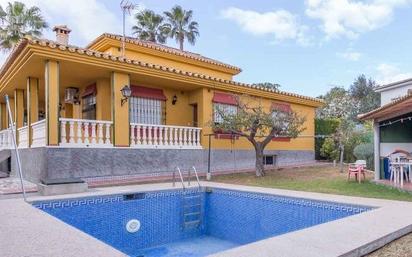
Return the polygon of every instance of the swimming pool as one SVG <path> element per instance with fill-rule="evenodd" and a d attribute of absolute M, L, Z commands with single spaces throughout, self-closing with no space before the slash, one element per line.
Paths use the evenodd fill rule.
<path fill-rule="evenodd" d="M 155 191 L 60 200 L 35 202 L 34 206 L 46 212 L 133 257 L 182 256 L 200 257 L 204 256 L 267 238 L 368 211 L 370 207 L 335 203 L 275 195 L 215 188 L 202 188 L 200 191 L 196 189 Z M 134 226 L 128 228 L 137 228 L 137 232 L 129 232 L 126 227 L 131 220 L 135 221 Z"/>

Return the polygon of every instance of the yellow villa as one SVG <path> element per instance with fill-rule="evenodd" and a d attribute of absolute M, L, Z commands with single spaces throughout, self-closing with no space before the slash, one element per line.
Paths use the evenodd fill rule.
<path fill-rule="evenodd" d="M 235 95 L 246 95 L 259 98 L 267 108 L 291 108 L 306 117 L 305 132 L 296 139 L 277 139 L 270 143 L 265 152 L 266 165 L 285 165 L 314 161 L 314 123 L 315 109 L 323 104 L 319 99 L 284 92 L 280 92 L 234 81 L 233 77 L 241 72 L 240 68 L 193 53 L 153 43 L 125 37 L 123 54 L 121 36 L 105 33 L 83 48 L 68 44 L 70 31 L 66 26 L 55 26 L 56 40 L 26 38 L 20 41 L 10 54 L 0 72 L 1 122 L 0 147 L 4 152 L 12 148 L 10 131 L 4 96 L 8 94 L 17 132 L 17 142 L 20 150 L 24 171 L 28 180 L 36 182 L 45 178 L 64 178 L 128 177 L 170 173 L 178 166 L 186 169 L 193 166 L 203 172 L 207 170 L 209 144 L 208 135 L 214 133 L 209 126 L 210 122 L 219 122 L 219 116 L 214 114 L 214 106 L 221 106 L 230 111 L 236 111 Z M 245 139 L 215 133 L 211 138 L 211 172 L 248 170 L 255 166 L 253 146 Z M 10 169 L 15 170 L 13 159 Z"/>

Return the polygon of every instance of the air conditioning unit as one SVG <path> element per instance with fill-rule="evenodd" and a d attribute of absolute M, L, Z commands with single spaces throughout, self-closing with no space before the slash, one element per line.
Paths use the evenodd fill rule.
<path fill-rule="evenodd" d="M 64 99 L 65 103 L 75 104 L 76 103 L 79 101 L 79 89 L 74 87 L 69 87 L 65 89 L 65 95 Z"/>

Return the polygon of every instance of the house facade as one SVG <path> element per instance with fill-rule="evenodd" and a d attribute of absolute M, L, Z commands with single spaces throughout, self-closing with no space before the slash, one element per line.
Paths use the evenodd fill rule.
<path fill-rule="evenodd" d="M 374 126 L 374 142 L 375 178 L 376 180 L 389 178 L 389 171 L 385 158 L 395 151 L 400 150 L 407 152 L 412 153 L 412 135 L 410 132 L 412 129 L 412 79 L 408 79 L 376 87 L 375 91 L 381 93 L 381 106 L 378 108 L 367 113 L 359 115 L 359 120 L 373 120 Z"/>
<path fill-rule="evenodd" d="M 276 92 L 272 90 L 234 81 L 233 77 L 242 71 L 238 68 L 197 54 L 153 43 L 127 38 L 123 41 L 121 36 L 104 33 L 84 48 L 68 45 L 70 30 L 64 26 L 55 27 L 56 41 L 28 38 L 21 40 L 11 53 L 0 72 L 0 119 L 1 123 L 0 144 L 1 149 L 11 149 L 9 124 L 4 97 L 9 94 L 11 110 L 16 126 L 17 142 L 21 153 L 23 169 L 28 179 L 36 182 L 43 178 L 124 176 L 140 174 L 159 174 L 173 171 L 177 166 L 185 168 L 193 166 L 204 172 L 208 165 L 209 134 L 211 149 L 210 165 L 212 171 L 246 170 L 255 167 L 253 146 L 245 138 L 235 138 L 230 135 L 215 133 L 210 127 L 211 122 L 219 122 L 219 117 L 214 111 L 218 106 L 228 111 L 237 111 L 237 106 L 233 99 L 237 96 L 257 99 L 266 108 L 291 108 L 306 117 L 304 135 L 295 139 L 279 138 L 270 143 L 267 148 L 268 162 L 282 165 L 314 161 L 314 123 L 315 109 L 323 104 L 317 99 L 284 92 Z M 16 170 L 12 159 L 11 169 Z"/>

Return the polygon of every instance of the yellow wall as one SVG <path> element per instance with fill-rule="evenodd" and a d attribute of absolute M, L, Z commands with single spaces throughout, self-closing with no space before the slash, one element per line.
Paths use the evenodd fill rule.
<path fill-rule="evenodd" d="M 268 150 L 314 150 L 314 126 L 315 108 L 296 104 L 291 104 L 291 109 L 307 119 L 304 125 L 303 125 L 306 129 L 299 137 L 288 142 L 281 142 L 273 141 L 265 148 Z M 213 133 L 209 125 L 213 120 L 213 104 L 212 102 L 214 91 L 203 89 L 203 100 L 205 104 L 203 106 L 202 134 L 205 135 Z M 212 136 L 212 148 L 217 149 L 229 149 L 233 148 L 240 149 L 252 149 L 253 147 L 247 139 L 241 137 L 241 138 L 235 140 L 225 139 L 216 139 Z M 251 98 L 247 96 L 241 96 L 241 101 L 246 101 L 253 105 L 259 102 L 268 112 L 273 102 L 280 102 L 269 99 L 256 98 L 256 100 L 251 100 Z M 202 145 L 204 148 L 208 148 L 208 141 L 203 138 Z"/>
<path fill-rule="evenodd" d="M 162 89 L 167 99 L 165 103 L 166 117 L 166 125 L 187 126 L 193 126 L 193 110 L 192 104 L 198 104 L 198 127 L 202 127 L 202 134 L 206 135 L 214 132 L 210 127 L 213 117 L 213 104 L 212 100 L 215 91 L 205 88 L 201 88 L 190 91 L 182 91 L 178 89 L 165 88 L 149 85 L 142 86 Z M 127 74 L 113 73 L 112 82 L 104 79 L 97 81 L 96 111 L 97 119 L 101 120 L 111 120 L 112 114 L 115 121 L 114 132 L 115 146 L 128 146 L 129 142 L 129 125 L 128 102 L 121 106 L 120 102 L 121 96 L 120 90 L 124 85 L 129 83 L 129 78 Z M 304 126 L 306 129 L 299 137 L 288 142 L 273 141 L 267 146 L 267 150 L 314 150 L 314 126 L 315 108 L 297 104 L 290 104 L 292 109 L 302 116 L 307 118 Z M 252 145 L 244 138 L 240 138 L 236 140 L 224 139 L 217 139 L 212 136 L 212 147 L 215 149 L 252 149 Z M 280 102 L 269 99 L 257 98 L 252 98 L 248 96 L 241 96 L 242 101 L 249 101 L 252 105 L 261 103 L 268 112 L 274 102 Z M 208 142 L 207 137 L 202 136 L 201 141 L 203 147 L 208 149 Z M 177 101 L 175 105 L 172 104 L 172 100 L 175 95 L 177 96 Z M 76 105 L 72 106 L 81 109 L 81 105 Z M 83 92 L 85 87 L 81 87 L 81 92 Z M 131 85 L 140 85 L 132 82 Z M 111 108 L 112 98 L 114 104 Z M 110 86 L 114 89 L 107 88 Z"/>
<path fill-rule="evenodd" d="M 166 57 L 157 56 L 141 52 L 138 52 L 126 49 L 125 54 L 127 58 L 137 60 L 148 63 L 161 65 L 178 69 L 195 73 L 203 74 L 211 76 L 228 80 L 232 80 L 232 74 L 226 73 L 220 70 L 208 69 L 204 67 L 194 65 L 183 62 L 179 62 L 175 60 L 164 58 Z M 118 47 L 111 47 L 104 52 L 117 56 L 121 54 Z"/>
<path fill-rule="evenodd" d="M 110 120 L 112 119 L 111 114 L 111 89 L 110 80 L 108 79 L 100 79 L 96 81 L 97 92 L 96 99 L 96 119 L 99 120 Z"/>

